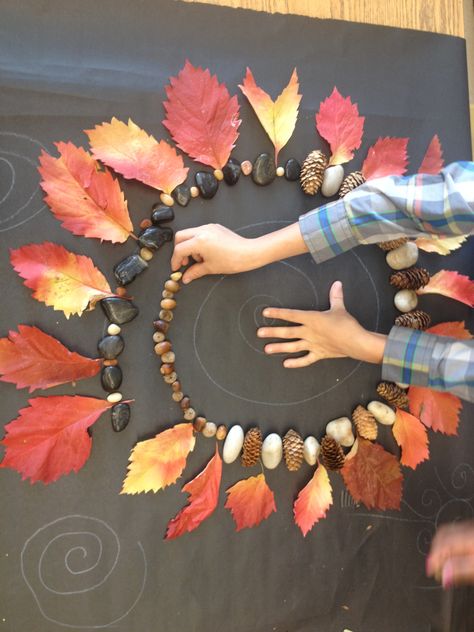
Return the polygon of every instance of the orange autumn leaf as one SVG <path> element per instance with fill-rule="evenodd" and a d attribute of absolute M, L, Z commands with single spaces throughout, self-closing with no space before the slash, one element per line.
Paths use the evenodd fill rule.
<path fill-rule="evenodd" d="M 442 148 L 438 135 L 434 135 L 428 147 L 419 169 L 418 172 L 420 173 L 436 175 L 440 172 L 444 164 Z"/>
<path fill-rule="evenodd" d="M 383 510 L 394 509 L 399 510 L 402 496 L 402 482 L 403 478 L 398 461 L 395 456 L 386 451 L 381 445 L 375 444 L 358 436 L 358 449 L 353 458 L 346 460 L 341 472 L 348 491 L 356 502 L 361 502 L 369 509 L 379 509 Z"/>
<path fill-rule="evenodd" d="M 424 425 L 434 431 L 440 432 L 447 435 L 457 435 L 458 431 L 459 415 L 462 408 L 462 403 L 460 399 L 451 393 L 435 391 L 429 388 L 416 386 L 410 386 L 408 391 L 409 407 L 410 412 L 416 417 L 421 420 Z"/>
<path fill-rule="evenodd" d="M 45 200 L 58 220 L 62 222 L 62 227 L 77 235 L 120 243 L 125 242 L 133 229 L 125 199 L 118 182 L 108 171 L 99 171 L 99 165 L 87 151 L 70 143 L 55 143 L 61 157 L 56 158 L 43 151 L 40 157 L 39 171 L 43 179 L 41 185 L 46 194 Z"/>
<path fill-rule="evenodd" d="M 473 335 L 466 329 L 464 321 L 451 321 L 437 324 L 427 329 L 426 332 L 438 335 L 453 337 L 460 339 L 472 339 Z"/>
<path fill-rule="evenodd" d="M 220 170 L 227 162 L 238 137 L 238 129 L 241 123 L 239 116 L 239 104 L 236 96 L 230 96 L 224 83 L 219 84 L 217 77 L 208 70 L 194 66 L 188 60 L 177 77 L 170 77 L 170 84 L 165 89 L 168 100 L 164 102 L 167 117 L 163 122 L 179 148 L 195 160 Z"/>
<path fill-rule="evenodd" d="M 310 531 L 316 522 L 325 517 L 329 508 L 333 503 L 332 489 L 326 468 L 321 464 L 319 464 L 311 479 L 303 489 L 299 493 L 293 507 L 295 522 L 302 532 L 304 537 Z"/>
<path fill-rule="evenodd" d="M 330 145 L 331 152 L 330 165 L 344 164 L 353 158 L 354 151 L 361 146 L 365 118 L 359 115 L 357 104 L 352 103 L 350 97 L 344 98 L 335 87 L 332 94 L 320 104 L 320 108 L 316 116 L 316 126 L 319 133 Z"/>
<path fill-rule="evenodd" d="M 225 507 L 231 511 L 234 520 L 236 524 L 236 531 L 246 528 L 250 528 L 258 525 L 272 513 L 276 511 L 276 507 L 273 493 L 268 486 L 263 473 L 255 476 L 239 481 L 226 491 L 228 496 Z"/>
<path fill-rule="evenodd" d="M 392 427 L 393 434 L 397 443 L 401 448 L 401 464 L 414 469 L 422 462 L 429 459 L 428 437 L 426 428 L 419 419 L 408 413 L 402 410 L 396 409 L 396 421 Z"/>
<path fill-rule="evenodd" d="M 158 434 L 154 438 L 137 443 L 130 453 L 128 469 L 121 493 L 126 494 L 134 494 L 151 491 L 156 492 L 176 482 L 185 467 L 187 457 L 194 447 L 195 443 L 195 438 L 193 434 L 193 427 L 191 423 L 180 423 Z"/>
<path fill-rule="evenodd" d="M 302 95 L 298 93 L 299 83 L 296 69 L 294 69 L 289 82 L 274 102 L 269 94 L 257 85 L 250 69 L 247 67 L 246 75 L 240 88 L 249 101 L 259 120 L 273 144 L 275 149 L 275 163 L 277 163 L 279 151 L 285 146 L 291 137 L 295 128 L 298 114 L 298 110 Z"/>
<path fill-rule="evenodd" d="M 103 123 L 90 130 L 85 130 L 90 142 L 93 156 L 107 165 L 128 179 L 135 179 L 157 189 L 169 194 L 177 186 L 185 181 L 188 171 L 184 166 L 182 157 L 177 154 L 174 148 L 164 141 L 158 141 L 139 127 L 130 118 L 127 124 L 113 117 L 110 123 Z"/>
<path fill-rule="evenodd" d="M 391 175 L 402 175 L 406 173 L 408 161 L 407 150 L 408 138 L 387 137 L 383 138 L 381 136 L 369 150 L 361 170 L 363 175 L 366 180 L 374 179 Z"/>
<path fill-rule="evenodd" d="M 222 471 L 222 460 L 216 445 L 215 453 L 202 472 L 184 486 L 182 491 L 189 493 L 189 504 L 182 509 L 175 518 L 170 521 L 167 528 L 166 539 L 174 539 L 186 533 L 194 530 L 206 519 L 213 513 L 218 503 L 220 486 Z"/>
<path fill-rule="evenodd" d="M 71 351 L 55 338 L 45 333 L 37 327 L 18 325 L 18 333 L 10 330 L 8 338 L 0 338 L 0 380 L 16 384 L 17 388 L 29 387 L 29 393 L 39 388 L 43 389 L 97 375 L 101 367 L 101 360 L 88 358 Z"/>
<path fill-rule="evenodd" d="M 434 235 L 419 237 L 415 240 L 416 245 L 422 250 L 426 252 L 433 252 L 444 256 L 448 255 L 453 251 L 460 248 L 467 238 L 465 235 L 446 237 L 441 237 Z"/>
<path fill-rule="evenodd" d="M 103 274 L 96 268 L 89 257 L 73 253 L 67 250 L 62 246 L 49 242 L 45 242 L 41 244 L 30 244 L 10 251 L 10 260 L 15 270 L 25 281 L 25 286 L 34 290 L 33 297 L 56 310 L 63 311 L 67 319 L 72 314 L 81 315 L 88 306 L 92 309 L 97 301 L 106 297 L 113 296 L 109 285 Z"/>
<path fill-rule="evenodd" d="M 474 282 L 466 276 L 455 271 L 441 270 L 430 278 L 429 283 L 416 291 L 418 295 L 427 294 L 439 294 L 457 300 L 466 304 L 472 308 L 474 305 Z"/>

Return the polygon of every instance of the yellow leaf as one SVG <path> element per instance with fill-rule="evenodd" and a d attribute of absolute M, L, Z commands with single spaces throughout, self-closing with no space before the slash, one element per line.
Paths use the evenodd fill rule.
<path fill-rule="evenodd" d="M 435 235 L 429 237 L 420 237 L 416 239 L 415 244 L 422 250 L 429 252 L 434 252 L 443 255 L 448 255 L 452 251 L 458 249 L 466 241 L 467 237 L 464 235 L 448 237 L 439 237 Z"/>

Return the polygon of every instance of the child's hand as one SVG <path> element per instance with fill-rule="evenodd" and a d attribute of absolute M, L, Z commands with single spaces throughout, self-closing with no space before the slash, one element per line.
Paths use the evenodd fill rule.
<path fill-rule="evenodd" d="M 474 520 L 460 522 L 446 525 L 439 528 L 433 540 L 429 556 L 427 560 L 427 574 L 441 578 L 443 586 L 447 588 L 454 584 L 469 583 L 474 583 Z"/>

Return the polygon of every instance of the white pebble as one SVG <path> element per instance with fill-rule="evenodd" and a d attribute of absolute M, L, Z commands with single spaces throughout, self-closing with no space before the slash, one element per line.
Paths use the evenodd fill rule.
<path fill-rule="evenodd" d="M 282 177 L 284 175 L 285 171 L 283 167 L 282 166 L 278 166 L 276 170 L 276 174 L 278 177 Z"/>
<path fill-rule="evenodd" d="M 367 408 L 373 415 L 378 422 L 384 425 L 393 425 L 395 421 L 396 416 L 392 408 L 385 404 L 381 402 L 374 400 L 368 404 Z"/>
<path fill-rule="evenodd" d="M 304 442 L 304 458 L 307 464 L 312 466 L 316 464 L 319 455 L 320 449 L 320 444 L 314 436 L 308 436 Z"/>
<path fill-rule="evenodd" d="M 416 308 L 418 303 L 417 293 L 413 290 L 408 289 L 404 289 L 397 292 L 394 297 L 394 303 L 396 308 L 401 312 L 408 312 Z"/>
<path fill-rule="evenodd" d="M 355 440 L 352 430 L 352 421 L 347 417 L 341 417 L 329 422 L 326 427 L 326 434 L 333 438 L 344 447 L 348 447 L 352 446 Z"/>
<path fill-rule="evenodd" d="M 215 423 L 211 421 L 207 421 L 202 431 L 203 436 L 210 438 L 216 435 L 217 427 Z"/>
<path fill-rule="evenodd" d="M 342 165 L 334 165 L 326 168 L 324 173 L 323 180 L 321 188 L 321 192 L 323 196 L 328 197 L 332 197 L 338 192 L 344 178 L 344 169 Z"/>
<path fill-rule="evenodd" d="M 111 392 L 107 397 L 107 401 L 110 403 L 116 403 L 121 401 L 123 396 L 122 395 L 120 392 Z"/>
<path fill-rule="evenodd" d="M 108 325 L 107 332 L 110 335 L 118 335 L 121 331 L 121 329 L 119 325 L 112 323 Z"/>
<path fill-rule="evenodd" d="M 388 252 L 386 256 L 386 262 L 393 270 L 401 270 L 412 266 L 418 261 L 418 246 L 413 242 L 409 241 L 401 246 Z"/>
<path fill-rule="evenodd" d="M 244 431 L 240 425 L 234 425 L 229 431 L 226 438 L 224 443 L 223 454 L 223 459 L 225 463 L 229 464 L 235 461 L 239 455 L 242 449 L 244 440 Z"/>
<path fill-rule="evenodd" d="M 263 464 L 267 469 L 274 469 L 278 466 L 282 459 L 283 451 L 281 438 L 277 433 L 272 433 L 267 436 L 263 442 L 261 456 Z"/>

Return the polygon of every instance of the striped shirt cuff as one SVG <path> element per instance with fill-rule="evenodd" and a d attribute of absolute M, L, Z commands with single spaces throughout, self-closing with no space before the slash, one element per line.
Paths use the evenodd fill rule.
<path fill-rule="evenodd" d="M 385 347 L 382 370 L 382 380 L 422 386 L 429 386 L 430 368 L 437 337 L 422 331 L 399 327 L 392 327 Z"/>
<path fill-rule="evenodd" d="M 317 263 L 321 263 L 351 249 L 359 244 L 352 231 L 347 215 L 343 199 L 324 205 L 299 217 L 299 224 L 301 233 L 309 251 Z"/>

